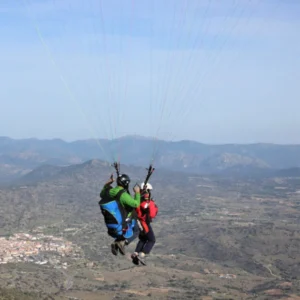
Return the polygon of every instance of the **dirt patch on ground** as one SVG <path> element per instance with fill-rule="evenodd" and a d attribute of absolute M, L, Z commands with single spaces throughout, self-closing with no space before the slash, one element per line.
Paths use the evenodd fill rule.
<path fill-rule="evenodd" d="M 279 296 L 283 295 L 283 294 L 282 290 L 278 289 L 271 289 L 266 291 L 265 290 L 265 294 L 273 296 Z"/>
<path fill-rule="evenodd" d="M 133 290 L 125 290 L 122 292 L 127 293 L 133 294 L 137 295 L 142 296 L 148 296 L 146 295 L 150 292 L 145 292 Z"/>
<path fill-rule="evenodd" d="M 161 293 L 168 293 L 170 290 L 175 291 L 173 289 L 167 288 L 152 288 L 148 290 Z"/>
<path fill-rule="evenodd" d="M 100 300 L 98 299 L 105 300 L 109 300 L 113 299 L 114 295 L 113 293 L 94 292 L 78 291 L 76 292 L 74 292 L 64 293 L 64 296 L 71 297 L 84 300 Z"/>
<path fill-rule="evenodd" d="M 289 297 L 282 299 L 285 300 L 300 300 L 300 296 L 296 295 L 290 295 Z"/>

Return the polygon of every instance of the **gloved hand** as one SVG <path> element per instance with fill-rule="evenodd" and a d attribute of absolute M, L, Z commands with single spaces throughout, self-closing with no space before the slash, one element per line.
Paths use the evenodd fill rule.
<path fill-rule="evenodd" d="M 105 184 L 105 186 L 109 186 L 110 185 L 114 182 L 113 176 L 112 174 L 109 180 L 109 182 L 108 180 Z"/>

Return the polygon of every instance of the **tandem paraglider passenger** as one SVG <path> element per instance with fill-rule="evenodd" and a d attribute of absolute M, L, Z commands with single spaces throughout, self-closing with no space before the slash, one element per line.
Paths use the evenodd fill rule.
<path fill-rule="evenodd" d="M 123 174 L 118 176 L 116 181 L 117 185 L 115 188 L 110 185 L 114 182 L 113 176 L 111 176 L 110 181 L 106 182 L 100 194 L 100 198 L 99 205 L 106 225 L 108 230 L 107 234 L 115 239 L 111 246 L 111 251 L 115 256 L 119 252 L 123 255 L 125 255 L 125 246 L 129 245 L 139 234 L 139 227 L 137 223 L 137 214 L 135 209 L 140 206 L 140 188 L 138 185 L 134 186 L 133 190 L 135 194 L 133 198 L 128 191 L 129 187 L 130 181 L 129 175 Z"/>
<path fill-rule="evenodd" d="M 141 186 L 142 190 L 141 202 L 140 206 L 136 209 L 137 213 L 138 221 L 140 226 L 139 240 L 136 246 L 135 251 L 131 256 L 132 262 L 137 265 L 140 263 L 145 264 L 145 256 L 149 255 L 156 241 L 154 232 L 152 227 L 150 223 L 151 223 L 156 216 L 158 212 L 158 207 L 152 197 L 151 192 L 153 188 L 150 183 L 145 184 L 143 182 Z"/>

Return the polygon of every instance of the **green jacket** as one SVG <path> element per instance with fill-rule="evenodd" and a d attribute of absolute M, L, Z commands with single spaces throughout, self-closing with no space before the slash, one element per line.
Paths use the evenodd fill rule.
<path fill-rule="evenodd" d="M 125 192 L 121 195 L 120 200 L 120 202 L 123 207 L 125 208 L 128 213 L 128 217 L 130 216 L 133 210 L 134 209 L 140 206 L 140 193 L 136 193 L 134 197 L 134 198 L 129 194 L 126 192 Z M 112 199 L 115 198 L 119 191 L 123 189 L 122 187 L 118 186 L 115 187 L 110 189 L 109 194 L 109 195 Z M 110 187 L 108 186 L 104 186 L 100 194 L 100 196 L 101 198 L 105 196 L 106 190 Z"/>

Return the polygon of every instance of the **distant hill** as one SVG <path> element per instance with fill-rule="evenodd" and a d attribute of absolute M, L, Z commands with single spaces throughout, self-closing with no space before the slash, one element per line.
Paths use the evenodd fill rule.
<path fill-rule="evenodd" d="M 22 215 L 23 209 L 32 210 L 33 216 L 33 220 L 37 218 L 46 222 L 61 215 L 61 208 L 56 204 L 65 205 L 72 201 L 76 207 L 75 211 L 70 210 L 67 214 L 70 214 L 71 220 L 75 219 L 87 221 L 90 213 L 98 218 L 98 209 L 97 204 L 99 192 L 114 170 L 106 162 L 97 160 L 90 160 L 83 163 L 63 167 L 55 166 L 41 166 L 15 181 L 10 185 L 0 188 L 0 196 L 2 203 L 5 207 L 0 214 L 2 217 L 7 216 L 10 220 L 1 220 L 0 227 L 4 228 L 5 224 L 9 227 L 12 223 L 17 224 L 19 215 Z M 184 173 L 161 170 L 151 177 L 151 182 L 156 189 L 155 196 L 160 195 L 161 192 L 170 189 L 173 196 L 180 187 L 184 187 L 188 180 Z M 132 189 L 136 182 L 141 183 L 144 179 L 147 172 L 144 168 L 127 165 L 121 165 L 120 173 L 126 173 L 131 177 L 130 191 L 132 194 Z M 22 205 L 16 207 L 12 215 L 9 216 L 2 212 L 7 210 L 10 203 L 10 193 L 15 193 L 19 195 L 13 197 L 18 203 L 22 201 Z M 36 191 L 37 195 L 32 194 L 32 190 Z M 24 221 L 31 221 L 25 216 Z M 81 209 L 78 213 L 77 205 Z M 66 221 L 67 215 L 63 215 Z M 168 198 L 166 194 L 163 198 Z M 97 210 L 95 215 L 95 209 Z"/>
<path fill-rule="evenodd" d="M 155 158 L 154 162 L 156 167 L 177 171 L 190 172 L 201 174 L 237 173 L 258 172 L 267 170 L 284 169 L 300 167 L 300 145 L 251 144 L 240 144 L 208 145 L 193 141 L 184 141 L 170 142 L 159 140 L 154 141 L 150 138 L 137 136 L 128 136 L 113 140 L 102 139 L 98 141 L 94 140 L 80 140 L 69 143 L 59 139 L 48 140 L 30 139 L 13 139 L 6 137 L 0 137 L 0 181 L 17 178 L 40 166 L 47 165 L 53 165 L 60 166 L 77 164 L 92 159 L 98 159 L 112 162 L 114 157 L 120 157 L 122 163 L 146 167 Z"/>
<path fill-rule="evenodd" d="M 274 175 L 276 175 L 280 177 L 300 177 L 300 167 L 294 167 L 296 168 L 291 168 L 279 170 L 275 172 L 274 171 Z"/>
<path fill-rule="evenodd" d="M 112 173 L 115 179 L 116 176 L 114 168 L 104 161 L 93 159 L 94 160 L 89 160 L 83 163 L 66 166 L 43 165 L 16 179 L 11 182 L 11 186 L 30 185 L 35 185 L 44 182 L 57 182 L 63 180 L 68 180 L 71 178 L 79 176 L 80 178 L 84 178 L 84 181 L 102 182 L 106 182 Z M 147 170 L 141 167 L 121 164 L 120 167 L 120 172 L 128 174 L 130 176 L 132 183 L 133 187 L 136 182 L 140 184 L 146 176 Z M 157 180 L 166 179 L 172 177 L 173 182 L 176 182 L 177 178 L 181 181 L 186 179 L 185 173 L 160 169 L 158 173 L 159 179 Z"/>

